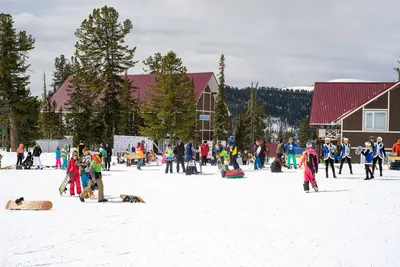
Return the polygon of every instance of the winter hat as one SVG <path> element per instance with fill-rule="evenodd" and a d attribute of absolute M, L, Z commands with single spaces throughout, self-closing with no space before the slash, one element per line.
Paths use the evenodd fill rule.
<path fill-rule="evenodd" d="M 312 143 L 311 142 L 307 142 L 306 144 L 306 148 L 312 148 Z"/>
<path fill-rule="evenodd" d="M 378 137 L 377 140 L 377 142 L 382 142 L 382 138 L 380 137 Z"/>
<path fill-rule="evenodd" d="M 347 138 L 343 138 L 343 141 L 349 141 L 349 139 Z"/>
<path fill-rule="evenodd" d="M 331 141 L 329 137 L 328 137 L 324 139 L 326 140 L 325 141 L 331 142 L 329 141 Z"/>
<path fill-rule="evenodd" d="M 365 143 L 366 148 L 367 147 L 371 147 L 371 143 L 368 141 L 366 142 Z"/>

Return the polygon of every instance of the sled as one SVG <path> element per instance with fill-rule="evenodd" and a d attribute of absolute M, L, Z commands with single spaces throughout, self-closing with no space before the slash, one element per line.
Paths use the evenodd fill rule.
<path fill-rule="evenodd" d="M 23 197 L 20 198 L 16 200 L 9 200 L 7 203 L 5 208 L 8 210 L 49 210 L 51 209 L 53 205 L 51 201 L 25 201 Z"/>
<path fill-rule="evenodd" d="M 13 169 L 13 166 L 11 165 L 6 165 L 8 166 L 1 167 L 0 170 L 6 170 Z"/>
<path fill-rule="evenodd" d="M 145 203 L 145 202 L 141 197 L 133 195 L 121 194 L 120 197 L 122 200 L 122 202 L 139 203 Z"/>
<path fill-rule="evenodd" d="M 70 182 L 70 178 L 67 174 L 59 188 L 59 190 L 60 196 L 67 191 L 67 186 Z"/>
<path fill-rule="evenodd" d="M 239 179 L 244 177 L 245 173 L 241 170 L 233 170 L 225 173 L 225 178 L 230 179 Z"/>

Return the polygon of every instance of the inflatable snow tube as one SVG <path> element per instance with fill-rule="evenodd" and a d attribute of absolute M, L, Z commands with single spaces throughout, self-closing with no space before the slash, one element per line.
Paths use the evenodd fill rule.
<path fill-rule="evenodd" d="M 225 178 L 230 179 L 234 179 L 243 178 L 245 174 L 243 171 L 239 170 L 240 171 L 230 171 L 225 173 Z"/>

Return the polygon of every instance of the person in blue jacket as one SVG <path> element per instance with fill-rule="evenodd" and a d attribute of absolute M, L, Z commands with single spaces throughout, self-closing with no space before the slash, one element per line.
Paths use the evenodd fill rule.
<path fill-rule="evenodd" d="M 365 142 L 365 149 L 361 152 L 364 156 L 364 162 L 365 166 L 366 178 L 363 180 L 369 180 L 374 178 L 374 176 L 372 171 L 370 168 L 372 164 L 373 160 L 373 153 L 371 147 L 371 143 L 369 142 Z"/>
<path fill-rule="evenodd" d="M 382 162 L 386 155 L 384 144 L 382 142 L 382 138 L 380 137 L 377 138 L 377 143 L 374 144 L 373 151 L 373 165 L 372 170 L 373 176 L 375 171 L 376 163 L 378 162 L 379 165 L 380 175 L 382 178 Z"/>
<path fill-rule="evenodd" d="M 186 146 L 186 159 L 188 163 L 188 165 L 186 169 L 186 173 L 187 175 L 194 174 L 198 174 L 197 168 L 195 164 L 195 156 L 196 151 L 193 145 L 193 141 L 189 141 L 189 142 Z"/>
<path fill-rule="evenodd" d="M 285 149 L 287 157 L 287 166 L 290 170 L 291 166 L 291 161 L 293 161 L 294 168 L 297 169 L 297 164 L 295 154 L 295 150 L 298 146 L 298 144 L 294 142 L 292 137 L 290 137 L 288 142 L 285 146 Z"/>
<path fill-rule="evenodd" d="M 323 146 L 323 158 L 325 162 L 326 168 L 326 178 L 329 178 L 328 172 L 329 166 L 330 164 L 333 173 L 333 177 L 336 178 L 337 178 L 335 174 L 334 161 L 336 153 L 336 146 L 335 146 L 330 142 L 330 138 L 325 138 L 325 143 Z"/>

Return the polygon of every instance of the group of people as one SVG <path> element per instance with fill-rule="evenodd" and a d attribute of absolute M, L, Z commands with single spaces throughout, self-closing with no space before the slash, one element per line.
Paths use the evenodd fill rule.
<path fill-rule="evenodd" d="M 189 141 L 185 148 L 183 141 L 179 139 L 173 149 L 169 143 L 166 148 L 164 154 L 166 165 L 165 173 L 173 173 L 173 162 L 176 161 L 176 170 L 178 174 L 180 171 L 180 167 L 182 167 L 182 171 L 188 175 L 195 174 L 199 173 L 196 166 L 195 161 L 196 153 L 200 152 L 194 148 L 194 144 L 193 146 L 193 141 Z M 187 162 L 187 166 L 185 168 L 185 161 Z M 202 164 L 206 163 L 203 160 Z"/>
<path fill-rule="evenodd" d="M 90 155 L 89 151 L 86 147 L 82 148 L 82 149 L 78 147 L 78 149 L 72 152 L 71 158 L 69 159 L 68 164 L 66 169 L 66 173 L 70 179 L 70 195 L 73 196 L 75 195 L 75 188 L 81 202 L 85 202 L 85 198 L 93 197 L 93 192 L 97 186 L 98 192 L 98 202 L 107 202 L 108 200 L 104 198 L 104 187 L 102 179 L 102 174 L 101 172 L 103 167 L 102 164 L 107 155 L 106 150 L 100 148 L 100 152 Z"/>
<path fill-rule="evenodd" d="M 28 151 L 26 159 L 25 156 L 25 152 L 24 145 L 20 144 L 16 151 L 17 156 L 17 160 L 16 167 L 18 169 L 30 169 L 33 165 L 37 171 L 37 169 L 43 169 L 43 166 L 41 162 L 40 156 L 42 153 L 42 151 L 40 146 L 37 142 L 34 147 L 32 152 Z"/>

